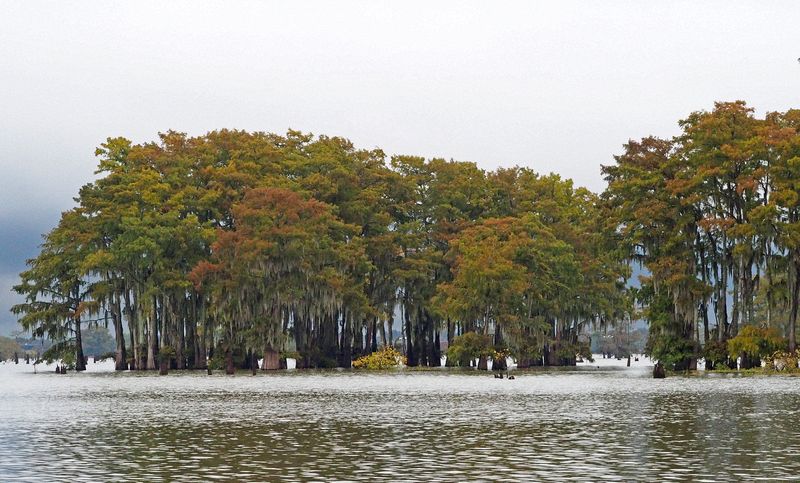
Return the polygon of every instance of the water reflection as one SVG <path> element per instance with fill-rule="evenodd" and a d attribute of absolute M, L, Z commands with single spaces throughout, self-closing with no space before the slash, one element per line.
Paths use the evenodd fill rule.
<path fill-rule="evenodd" d="M 98 373 L 77 375 L 31 374 L 30 366 L 0 367 L 0 480 L 22 481 L 65 480 L 277 480 L 369 480 L 380 479 L 427 480 L 670 480 L 791 479 L 800 474 L 800 378 L 674 377 L 660 381 L 650 380 L 647 368 L 521 372 L 515 381 L 493 379 L 491 375 L 440 371 L 370 374 L 346 372 L 289 372 L 253 377 L 243 374 L 232 377 L 188 373 L 168 375 Z"/>

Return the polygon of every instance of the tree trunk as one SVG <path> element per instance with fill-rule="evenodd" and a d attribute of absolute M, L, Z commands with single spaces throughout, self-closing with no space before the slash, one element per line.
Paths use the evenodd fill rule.
<path fill-rule="evenodd" d="M 185 315 L 182 307 L 180 310 L 181 313 L 176 316 L 175 324 L 177 332 L 177 340 L 175 341 L 176 351 L 176 369 L 180 370 L 185 369 L 186 365 L 185 351 L 184 350 L 186 342 L 185 335 Z M 185 302 L 185 299 L 181 299 Z"/>
<path fill-rule="evenodd" d="M 151 370 L 156 370 L 156 361 L 155 363 L 157 349 L 156 330 L 156 307 L 154 306 L 151 313 L 147 319 L 148 332 L 147 337 L 147 356 L 146 369 Z"/>
<path fill-rule="evenodd" d="M 729 327 L 727 305 L 727 282 L 728 284 L 727 268 L 723 262 L 720 267 L 721 279 L 719 286 L 717 298 L 717 312 L 718 342 L 724 342 L 729 337 Z"/>
<path fill-rule="evenodd" d="M 800 254 L 792 254 L 791 270 L 793 271 L 793 277 L 791 273 L 789 279 L 791 284 L 790 317 L 788 323 L 788 346 L 789 352 L 793 352 L 797 349 L 796 338 L 796 325 L 798 314 L 798 306 L 800 303 Z"/>
<path fill-rule="evenodd" d="M 274 349 L 271 345 L 266 345 L 264 350 L 262 364 L 262 370 L 276 370 L 280 369 L 280 356 L 279 352 Z"/>
<path fill-rule="evenodd" d="M 404 326 L 406 343 L 406 347 L 407 367 L 416 367 L 418 363 L 412 340 L 413 336 L 412 331 L 412 327 L 410 315 L 409 315 L 407 306 L 405 306 L 403 311 L 404 313 Z"/>
<path fill-rule="evenodd" d="M 137 316 L 138 312 L 134 305 L 135 305 L 135 295 L 132 299 L 131 291 L 126 286 L 123 293 L 125 302 L 125 312 L 128 323 L 129 333 L 131 339 L 132 361 L 130 369 L 137 370 L 142 368 L 140 357 L 140 345 L 141 341 L 139 335 L 138 336 L 139 325 Z"/>
<path fill-rule="evenodd" d="M 196 318 L 194 314 L 194 299 L 191 297 L 186 301 L 190 304 L 187 308 L 187 314 L 185 322 L 185 326 L 186 334 L 184 343 L 185 347 L 186 367 L 188 369 L 196 369 L 197 353 L 196 330 Z"/>
<path fill-rule="evenodd" d="M 112 297 L 112 316 L 114 325 L 116 350 L 115 353 L 115 370 L 119 371 L 126 370 L 128 366 L 122 321 L 121 304 L 120 298 L 118 293 L 114 293 Z"/>
<path fill-rule="evenodd" d="M 421 307 L 417 308 L 416 324 L 413 331 L 415 339 L 415 343 L 417 350 L 417 362 L 419 366 L 425 366 L 429 365 L 429 347 L 426 339 L 427 331 L 427 321 L 425 318 Z"/>
<path fill-rule="evenodd" d="M 386 322 L 385 321 L 381 319 L 379 322 L 380 326 L 380 330 L 381 340 L 383 346 L 387 346 L 391 345 L 387 338 L 386 326 Z"/>
<path fill-rule="evenodd" d="M 741 304 L 741 296 L 742 294 L 740 289 L 741 277 L 739 274 L 739 263 L 737 263 L 734 271 L 733 286 L 733 299 L 732 316 L 730 326 L 729 337 L 733 338 L 738 334 L 739 324 L 742 309 Z"/>
<path fill-rule="evenodd" d="M 431 356 L 431 366 L 436 367 L 440 367 L 442 364 L 441 358 L 442 359 L 441 347 L 440 334 L 438 329 L 433 329 L 435 330 Z"/>
<path fill-rule="evenodd" d="M 341 341 L 338 365 L 343 368 L 350 368 L 352 365 L 353 350 L 352 341 L 353 343 L 352 315 L 347 311 L 342 311 L 343 323 L 343 329 L 341 335 Z"/>
<path fill-rule="evenodd" d="M 387 322 L 387 326 L 386 328 L 388 339 L 388 345 L 393 347 L 394 343 L 393 327 L 394 321 L 394 311 L 395 307 L 393 302 L 392 305 Z"/>
<path fill-rule="evenodd" d="M 81 322 L 79 317 L 74 321 L 75 329 L 76 360 L 76 371 L 82 371 L 86 370 L 86 359 L 84 355 L 82 344 L 82 337 Z"/>
<path fill-rule="evenodd" d="M 209 347 L 208 327 L 209 325 L 203 305 L 203 298 L 199 298 L 195 301 L 196 305 L 197 315 L 197 326 L 202 329 L 202 335 L 197 334 L 196 338 L 196 345 L 195 350 L 196 354 L 195 359 L 195 367 L 199 369 L 203 369 L 208 367 Z"/>
<path fill-rule="evenodd" d="M 233 351 L 229 345 L 225 350 L 225 355 L 226 375 L 233 375 L 235 372 L 235 368 L 233 356 Z"/>

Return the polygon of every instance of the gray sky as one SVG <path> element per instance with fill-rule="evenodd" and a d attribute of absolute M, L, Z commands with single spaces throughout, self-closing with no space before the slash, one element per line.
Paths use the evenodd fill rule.
<path fill-rule="evenodd" d="M 95 147 L 109 136 L 123 135 L 139 142 L 153 139 L 159 131 L 173 129 L 195 134 L 222 127 L 281 132 L 291 129 L 346 136 L 362 148 L 380 147 L 389 153 L 417 154 L 474 161 L 486 169 L 519 164 L 544 172 L 557 172 L 597 191 L 604 187 L 598 170 L 628 139 L 650 135 L 671 136 L 677 132 L 676 121 L 694 110 L 711 108 L 714 101 L 744 99 L 759 112 L 799 107 L 800 85 L 800 2 L 665 1 L 539 2 L 328 2 L 47 2 L 3 0 L 0 8 L 0 335 L 14 328 L 9 290 L 26 258 L 34 255 L 40 237 L 70 204 L 79 187 L 93 177 Z"/>

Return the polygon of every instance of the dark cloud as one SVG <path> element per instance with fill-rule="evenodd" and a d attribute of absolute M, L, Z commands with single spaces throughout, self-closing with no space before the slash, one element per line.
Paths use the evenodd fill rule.
<path fill-rule="evenodd" d="M 20 297 L 11 291 L 12 286 L 18 282 L 18 273 L 25 269 L 25 261 L 35 256 L 42 239 L 41 235 L 51 229 L 58 217 L 58 213 L 50 214 L 37 214 L 32 210 L 20 210 L 15 217 L 8 213 L 3 214 L 0 218 L 0 226 L 5 227 L 0 233 L 0 335 L 8 334 L 17 329 L 16 317 L 9 311 L 12 305 L 21 301 Z"/>
<path fill-rule="evenodd" d="M 7 227 L 0 232 L 0 274 L 5 274 L 11 272 L 17 272 L 25 266 L 25 261 L 35 256 L 42 241 L 42 235 L 47 232 L 53 227 L 57 220 L 58 213 L 50 219 L 43 217 L 39 219 L 32 219 L 23 212 L 19 212 L 17 220 L 8 215 L 0 216 L 0 226 Z"/>

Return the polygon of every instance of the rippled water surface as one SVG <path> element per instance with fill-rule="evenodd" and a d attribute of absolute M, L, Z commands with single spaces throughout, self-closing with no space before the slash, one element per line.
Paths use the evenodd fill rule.
<path fill-rule="evenodd" d="M 160 377 L 154 374 L 114 373 L 104 364 L 90 365 L 89 373 L 61 375 L 45 372 L 33 374 L 32 366 L 0 364 L 0 481 L 227 480 L 562 480 L 783 480 L 800 478 L 800 378 L 715 376 L 650 379 L 648 367 L 620 368 L 593 365 L 573 370 L 518 372 L 516 380 L 494 380 L 491 375 L 440 370 L 379 373 L 290 371 L 254 377 L 244 373 L 234 376 L 176 373 Z"/>

